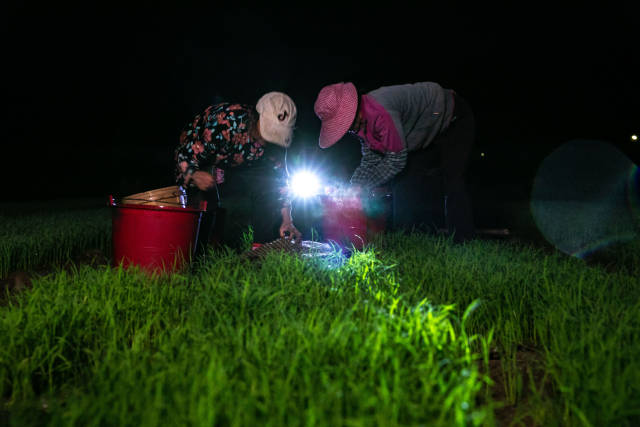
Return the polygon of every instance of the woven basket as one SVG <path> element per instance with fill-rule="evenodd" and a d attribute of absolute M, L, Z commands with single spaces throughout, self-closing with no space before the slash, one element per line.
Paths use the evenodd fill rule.
<path fill-rule="evenodd" d="M 167 187 L 151 190 L 123 197 L 120 203 L 123 204 L 135 204 L 155 206 L 185 207 L 187 201 L 186 192 L 179 186 L 171 186 Z"/>

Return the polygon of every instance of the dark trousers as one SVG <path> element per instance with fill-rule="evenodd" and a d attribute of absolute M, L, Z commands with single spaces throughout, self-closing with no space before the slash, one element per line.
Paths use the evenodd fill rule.
<path fill-rule="evenodd" d="M 201 218 L 195 251 L 196 255 L 204 252 L 209 245 L 214 245 L 216 241 L 216 225 L 221 225 L 220 221 L 224 216 L 219 205 L 219 200 L 218 189 L 215 187 L 209 191 L 202 191 L 195 187 L 191 187 L 187 189 L 187 198 L 189 205 L 199 206 L 202 201 L 207 201 L 207 207 Z"/>
<path fill-rule="evenodd" d="M 471 197 L 468 190 L 466 173 L 468 168 L 475 139 L 475 118 L 467 100 L 455 94 L 455 104 L 452 121 L 447 129 L 433 140 L 429 147 L 409 153 L 406 168 L 393 180 L 393 228 L 404 228 L 422 225 L 431 228 L 436 227 L 441 218 L 445 226 L 454 237 L 454 241 L 460 242 L 473 238 L 475 234 Z"/>
<path fill-rule="evenodd" d="M 197 247 L 200 251 L 209 246 L 222 246 L 239 247 L 243 242 L 244 234 L 250 226 L 253 232 L 253 242 L 260 243 L 265 243 L 278 239 L 281 220 L 280 204 L 278 200 L 279 192 L 277 182 L 266 167 L 257 166 L 235 170 L 228 170 L 225 174 L 225 182 L 210 191 L 203 191 L 196 189 L 190 189 L 188 193 L 189 200 L 197 202 L 207 200 L 207 210 L 202 217 Z"/>

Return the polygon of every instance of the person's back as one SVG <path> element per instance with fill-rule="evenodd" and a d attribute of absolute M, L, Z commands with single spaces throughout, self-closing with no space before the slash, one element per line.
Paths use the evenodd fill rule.
<path fill-rule="evenodd" d="M 401 137 L 405 142 L 406 148 L 411 151 L 427 147 L 435 137 L 447 128 L 452 117 L 454 105 L 453 91 L 445 88 L 434 82 L 420 82 L 409 84 L 384 86 L 366 93 L 383 106 L 391 116 L 397 129 L 402 129 Z"/>

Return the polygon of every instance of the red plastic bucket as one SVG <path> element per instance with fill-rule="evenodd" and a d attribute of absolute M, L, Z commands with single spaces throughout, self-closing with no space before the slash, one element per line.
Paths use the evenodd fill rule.
<path fill-rule="evenodd" d="M 206 202 L 198 208 L 189 207 L 155 206 L 136 204 L 116 204 L 112 195 L 109 202 L 112 207 L 112 258 L 114 267 L 121 264 L 126 268 L 132 265 L 137 265 L 150 272 L 174 272 L 182 269 L 188 262 L 195 249 L 202 214 L 206 209 Z"/>
<path fill-rule="evenodd" d="M 331 240 L 344 247 L 353 245 L 356 249 L 360 249 L 377 233 L 383 233 L 386 229 L 391 207 L 390 196 L 386 194 L 373 197 L 362 198 L 356 195 L 347 193 L 341 194 L 340 193 L 322 196 L 323 211 L 323 232 L 325 240 Z"/>
<path fill-rule="evenodd" d="M 325 240 L 330 240 L 343 247 L 353 245 L 356 249 L 361 249 L 367 241 L 367 219 L 364 213 L 361 200 L 359 197 L 351 195 L 349 196 L 326 196 L 322 198 L 324 211 L 323 220 L 323 232 Z"/>

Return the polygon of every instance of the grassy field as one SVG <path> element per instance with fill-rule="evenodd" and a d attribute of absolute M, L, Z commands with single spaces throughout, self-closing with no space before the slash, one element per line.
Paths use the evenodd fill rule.
<path fill-rule="evenodd" d="M 70 261 L 79 255 L 91 250 L 97 250 L 107 254 L 111 251 L 111 213 L 106 206 L 106 200 L 86 199 L 88 200 L 67 200 L 44 202 L 6 203 L 0 205 L 0 279 L 4 278 L 10 273 L 16 270 L 47 270 Z"/>
<path fill-rule="evenodd" d="M 608 248 L 587 261 L 520 241 L 480 240 L 457 246 L 445 238 L 418 234 L 380 236 L 365 249 L 340 263 L 299 257 L 275 253 L 259 263 L 249 261 L 232 251 L 213 252 L 182 274 L 150 277 L 136 270 L 128 271 L 95 262 L 80 262 L 88 250 L 109 254 L 109 210 L 85 207 L 74 211 L 16 216 L 6 212 L 2 218 L 4 288 L 0 308 L 0 425 L 363 425 L 556 425 L 631 426 L 640 424 L 640 240 Z M 30 287 L 20 292 L 11 289 L 5 276 L 18 269 L 30 274 Z"/>

